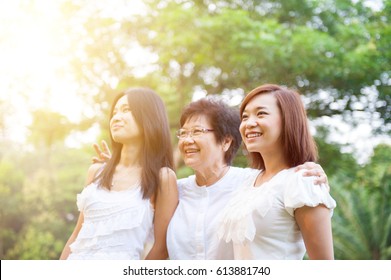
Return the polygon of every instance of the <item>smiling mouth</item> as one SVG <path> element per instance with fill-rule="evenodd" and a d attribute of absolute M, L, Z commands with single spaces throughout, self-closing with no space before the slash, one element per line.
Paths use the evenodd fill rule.
<path fill-rule="evenodd" d="M 185 149 L 185 154 L 192 154 L 198 152 L 200 151 L 196 149 L 195 149 L 187 149 L 186 151 Z"/>
<path fill-rule="evenodd" d="M 263 135 L 262 133 L 247 133 L 246 136 L 247 140 L 248 139 L 259 137 Z"/>

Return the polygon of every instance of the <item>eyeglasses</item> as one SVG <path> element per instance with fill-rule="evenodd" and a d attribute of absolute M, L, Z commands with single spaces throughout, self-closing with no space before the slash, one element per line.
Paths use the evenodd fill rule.
<path fill-rule="evenodd" d="M 184 129 L 180 129 L 176 131 L 176 136 L 180 139 L 184 139 L 188 137 L 192 137 L 192 138 L 200 136 L 205 133 L 209 132 L 214 131 L 213 129 L 209 129 L 200 127 L 195 127 L 188 130 Z"/>

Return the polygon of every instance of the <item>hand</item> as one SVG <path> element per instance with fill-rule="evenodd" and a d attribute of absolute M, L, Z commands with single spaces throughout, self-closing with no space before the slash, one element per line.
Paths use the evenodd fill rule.
<path fill-rule="evenodd" d="M 92 160 L 93 163 L 103 163 L 108 161 L 111 157 L 111 153 L 107 144 L 103 139 L 101 142 L 102 150 L 101 147 L 96 143 L 94 143 L 93 146 L 98 156 L 97 157 L 93 157 Z"/>
<path fill-rule="evenodd" d="M 323 169 L 319 164 L 312 162 L 307 162 L 303 164 L 296 167 L 295 170 L 296 171 L 304 169 L 303 176 L 315 176 L 316 178 L 313 182 L 318 185 L 323 184 L 327 185 L 328 190 L 330 190 L 330 188 L 328 184 L 328 179 Z"/>

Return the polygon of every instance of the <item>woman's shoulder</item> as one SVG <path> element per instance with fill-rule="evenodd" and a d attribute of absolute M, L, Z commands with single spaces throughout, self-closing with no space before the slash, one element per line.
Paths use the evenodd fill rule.
<path fill-rule="evenodd" d="M 335 200 L 331 196 L 326 185 L 322 184 L 319 185 L 314 182 L 315 176 L 303 176 L 304 170 L 295 171 L 294 168 L 286 170 L 285 175 L 287 176 L 281 176 L 279 179 L 281 183 L 285 186 L 284 197 L 284 203 L 289 212 L 293 215 L 294 209 L 299 208 L 304 206 L 315 207 L 320 204 L 324 204 L 327 208 L 331 209 L 335 208 L 336 204 Z"/>
<path fill-rule="evenodd" d="M 104 164 L 102 163 L 92 163 L 88 169 L 87 173 L 86 186 L 87 186 L 92 183 L 95 178 L 98 174 L 98 170 L 99 171 L 103 168 Z"/>
<path fill-rule="evenodd" d="M 249 178 L 252 178 L 260 173 L 263 170 L 246 167 L 246 168 L 239 167 L 235 167 L 231 166 L 230 171 L 230 175 L 236 178 L 240 178 L 241 180 L 245 180 Z"/>
<path fill-rule="evenodd" d="M 176 181 L 176 175 L 175 171 L 168 167 L 162 167 L 159 172 L 159 174 L 162 180 L 163 179 L 170 179 L 174 178 Z"/>
<path fill-rule="evenodd" d="M 314 184 L 314 182 L 315 176 L 304 176 L 303 173 L 307 170 L 301 169 L 303 170 L 298 170 L 296 171 L 294 167 L 292 168 L 291 168 L 280 171 L 280 174 L 279 179 L 285 181 L 293 181 L 297 184 L 307 185 L 308 184 Z"/>
<path fill-rule="evenodd" d="M 168 167 L 162 167 L 160 170 L 159 174 L 162 188 L 163 187 L 166 186 L 175 186 L 176 189 L 177 183 L 177 177 L 175 171 Z"/>
<path fill-rule="evenodd" d="M 315 176 L 304 176 L 303 173 L 306 170 L 300 170 L 296 171 L 295 168 L 287 168 L 289 169 L 284 169 L 277 173 L 272 179 L 273 185 L 277 185 L 281 187 L 277 188 L 283 193 L 294 193 L 295 195 L 299 192 L 305 192 L 312 191 L 313 187 L 317 187 L 314 182 Z"/>

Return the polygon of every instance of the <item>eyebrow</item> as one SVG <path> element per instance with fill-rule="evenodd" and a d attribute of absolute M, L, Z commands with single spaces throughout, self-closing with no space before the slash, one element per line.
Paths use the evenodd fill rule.
<path fill-rule="evenodd" d="M 197 128 L 204 128 L 204 126 L 198 125 L 194 126 L 191 126 L 193 127 L 187 128 L 181 127 L 181 129 L 187 130 L 191 130 Z"/>
<path fill-rule="evenodd" d="M 256 107 L 253 109 L 251 110 L 255 110 L 268 109 L 268 107 L 266 106 L 260 106 Z M 247 108 L 247 107 L 242 111 L 245 112 L 250 110 L 248 109 Z"/>
<path fill-rule="evenodd" d="M 117 106 L 113 108 L 115 109 L 112 111 L 119 109 L 121 109 L 125 107 L 129 107 L 129 104 L 123 104 L 118 107 Z"/>

